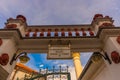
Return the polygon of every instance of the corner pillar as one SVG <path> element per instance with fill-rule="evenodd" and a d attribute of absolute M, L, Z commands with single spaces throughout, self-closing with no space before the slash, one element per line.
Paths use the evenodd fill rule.
<path fill-rule="evenodd" d="M 76 52 L 72 53 L 72 56 L 75 68 L 76 76 L 77 80 L 78 80 L 82 71 L 82 66 L 80 60 L 80 53 L 79 52 Z"/>

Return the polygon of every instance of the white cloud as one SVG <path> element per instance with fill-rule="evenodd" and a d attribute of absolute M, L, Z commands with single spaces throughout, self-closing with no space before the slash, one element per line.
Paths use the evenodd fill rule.
<path fill-rule="evenodd" d="M 18 14 L 22 14 L 26 16 L 29 24 L 78 24 L 87 23 L 91 23 L 92 18 L 94 14 L 98 13 L 102 13 L 106 15 L 109 15 L 115 19 L 115 23 L 118 25 L 119 24 L 117 20 L 120 20 L 117 16 L 119 16 L 120 11 L 118 11 L 119 7 L 120 7 L 119 5 L 120 1 L 118 0 L 90 0 L 92 1 L 84 0 L 51 0 L 30 0 L 1 0 L 0 7 L 0 11 L 1 9 L 0 15 L 4 16 L 5 18 L 8 17 L 12 17 L 17 15 Z"/>
<path fill-rule="evenodd" d="M 36 17 L 32 18 L 34 23 L 39 24 L 54 24 L 61 23 L 65 24 L 66 22 L 66 24 L 79 23 L 77 24 L 82 23 L 90 23 L 90 21 L 92 18 L 94 14 L 98 13 L 102 13 L 106 15 L 106 14 L 108 15 L 112 13 L 112 17 L 116 16 L 112 11 L 118 6 L 114 5 L 119 1 L 109 0 L 102 1 L 100 0 L 98 1 L 94 0 L 90 1 L 82 0 L 77 0 L 73 2 L 72 0 L 48 0 L 43 3 L 45 5 L 40 8 L 42 8 L 41 11 L 37 11 L 39 12 L 35 14 L 37 15 Z M 56 20 L 57 17 L 58 23 Z"/>
<path fill-rule="evenodd" d="M 53 61 L 53 64 L 57 65 L 58 63 L 59 65 L 59 61 Z"/>
<path fill-rule="evenodd" d="M 57 66 L 65 67 L 68 65 L 66 64 L 60 64 Z"/>
<path fill-rule="evenodd" d="M 39 65 L 40 68 L 44 66 L 42 63 L 41 65 Z"/>

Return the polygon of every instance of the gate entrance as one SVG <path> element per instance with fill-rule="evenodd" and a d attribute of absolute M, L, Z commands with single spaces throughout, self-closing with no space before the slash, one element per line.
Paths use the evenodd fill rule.
<path fill-rule="evenodd" d="M 93 19 L 91 24 L 77 25 L 40 25 L 42 26 L 36 25 L 27 25 L 25 16 L 19 15 L 14 19 L 15 18 L 9 18 L 6 23 L 4 29 L 0 29 L 0 46 L 2 58 L 1 61 L 1 65 L 10 75 L 12 71 L 13 70 L 16 63 L 16 60 L 22 52 L 24 52 L 24 54 L 23 56 L 26 57 L 26 54 L 30 52 L 45 53 L 48 55 L 47 59 L 73 59 L 76 73 L 77 80 L 78 79 L 82 71 L 82 68 L 80 60 L 80 52 L 98 52 L 104 56 L 106 56 L 106 54 L 109 58 L 111 54 L 110 53 L 114 51 L 118 51 L 119 53 L 120 35 L 120 28 L 113 25 L 113 21 L 111 17 L 107 16 L 104 17 L 102 14 L 96 14 Z M 21 59 L 25 61 L 30 60 L 28 59 L 29 58 L 25 59 L 22 57 Z M 10 64 L 9 62 L 11 61 L 12 63 Z M 106 61 L 104 62 L 107 64 L 108 64 Z M 8 78 L 9 80 L 9 75 Z"/>
<path fill-rule="evenodd" d="M 24 79 L 27 80 L 33 80 L 37 79 L 42 80 L 71 80 L 70 73 L 68 71 L 68 66 L 66 69 L 62 69 L 60 66 L 60 69 L 55 69 L 55 68 L 54 66 L 52 70 L 48 70 L 48 68 L 44 74 L 41 70 L 39 73 L 39 74 L 30 78 L 26 76 L 25 77 Z"/>

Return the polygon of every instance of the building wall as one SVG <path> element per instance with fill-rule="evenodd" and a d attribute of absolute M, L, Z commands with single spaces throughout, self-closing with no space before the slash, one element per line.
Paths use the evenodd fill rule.
<path fill-rule="evenodd" d="M 107 67 L 103 68 L 102 71 L 92 80 L 114 80 L 113 77 L 112 79 L 111 73 L 108 69 Z M 115 79 L 115 80 L 119 80 L 120 79 Z"/>
<path fill-rule="evenodd" d="M 11 74 L 15 66 L 16 62 L 14 61 L 13 65 L 11 65 L 9 64 L 12 58 L 12 57 L 16 50 L 16 46 L 14 41 L 11 37 L 11 39 L 3 39 L 3 43 L 0 47 L 0 54 L 7 53 L 9 56 L 9 60 L 8 64 L 4 66 L 0 65 L 3 69 L 4 69 L 10 74 Z M 9 74 L 8 79 L 9 80 L 9 76 L 10 76 Z"/>
<path fill-rule="evenodd" d="M 18 80 L 16 79 L 19 78 L 21 80 L 25 78 L 25 74 L 26 75 L 28 76 L 29 74 L 21 71 L 17 71 L 16 75 L 14 79 L 14 80 Z"/>
<path fill-rule="evenodd" d="M 113 62 L 111 63 L 113 64 L 109 64 L 108 61 L 105 60 L 105 64 L 106 66 L 92 79 L 90 80 L 120 80 L 120 63 L 116 64 Z M 109 37 L 107 41 L 106 41 L 104 49 L 107 53 L 110 59 L 111 60 L 112 60 L 111 57 L 111 53 L 112 51 L 116 51 L 120 53 L 120 44 L 117 43 L 116 38 L 118 37 L 110 37 L 110 39 Z"/>
<path fill-rule="evenodd" d="M 117 43 L 116 38 L 118 37 L 112 37 L 108 38 L 108 39 L 105 45 L 105 49 L 109 56 L 112 61 L 111 56 L 111 52 L 115 51 L 119 52 L 120 55 L 120 44 Z M 115 64 L 113 61 L 111 65 L 106 62 L 107 68 L 109 72 L 107 72 L 111 75 L 107 76 L 111 78 L 108 80 L 119 80 L 120 76 L 119 73 L 120 75 L 120 62 L 119 64 Z"/>
<path fill-rule="evenodd" d="M 9 74 L 9 73 L 0 66 L 0 80 L 6 80 Z"/>

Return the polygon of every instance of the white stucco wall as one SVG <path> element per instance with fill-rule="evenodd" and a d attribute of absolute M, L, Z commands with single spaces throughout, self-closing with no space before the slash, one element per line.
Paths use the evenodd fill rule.
<path fill-rule="evenodd" d="M 25 36 L 25 26 L 20 24 L 19 22 L 17 23 L 8 23 L 11 24 L 16 24 L 18 26 L 15 28 L 18 28 L 20 32 L 23 37 Z"/>
<path fill-rule="evenodd" d="M 0 55 L 4 53 L 7 53 L 9 56 L 9 60 L 8 64 L 4 66 L 0 65 L 1 66 L 2 66 L 10 75 L 13 70 L 16 63 L 17 62 L 12 63 L 14 64 L 12 65 L 9 64 L 11 59 L 12 59 L 13 55 L 16 51 L 16 46 L 14 41 L 11 37 L 11 39 L 2 39 L 3 41 L 3 43 L 0 47 Z"/>
<path fill-rule="evenodd" d="M 21 34 L 24 38 L 25 34 L 25 29 L 23 25 L 18 25 L 18 27 L 17 27 L 20 31 Z"/>
<path fill-rule="evenodd" d="M 107 67 L 106 67 L 104 68 L 103 68 L 101 72 L 93 79 L 96 80 L 117 80 L 112 78 L 111 78 L 110 74 L 111 76 L 111 73 Z"/>
<path fill-rule="evenodd" d="M 100 73 L 93 79 L 96 80 L 120 80 L 120 62 L 119 64 L 115 64 L 113 61 L 112 64 L 109 64 L 108 61 L 105 60 L 106 67 L 104 67 Z M 115 50 L 115 51 L 119 52 L 120 55 L 120 44 L 117 43 L 116 38 L 118 37 L 111 37 L 106 41 L 105 46 L 104 48 L 107 53 L 108 54 L 110 59 L 112 60 L 111 57 L 111 52 Z"/>

